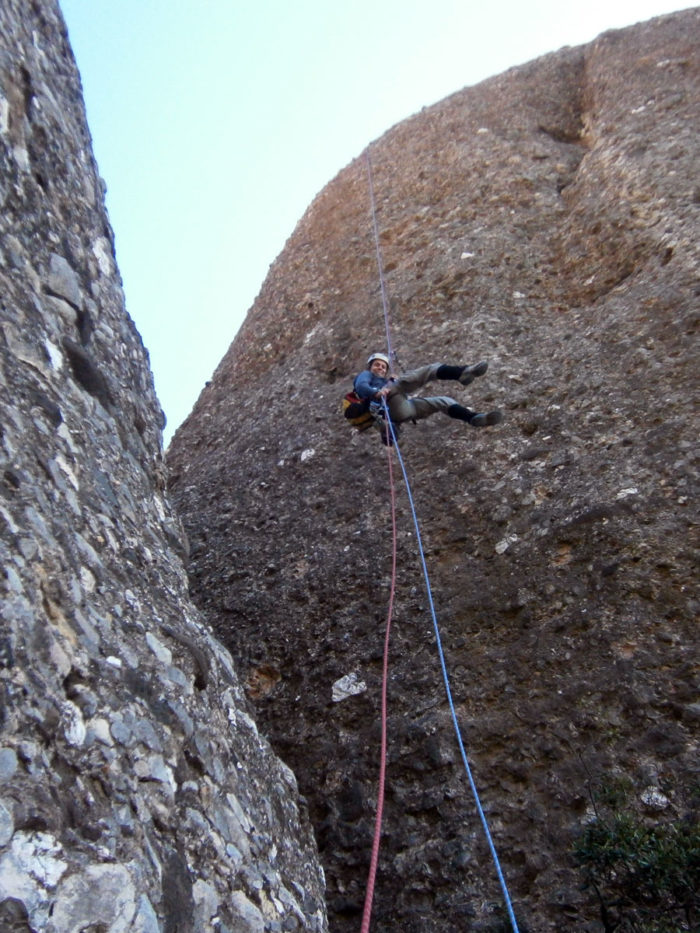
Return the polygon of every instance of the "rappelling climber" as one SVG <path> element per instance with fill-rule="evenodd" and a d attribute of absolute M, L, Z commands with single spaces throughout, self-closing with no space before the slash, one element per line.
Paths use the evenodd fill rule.
<path fill-rule="evenodd" d="M 417 421 L 439 412 L 477 427 L 496 425 L 502 421 L 502 413 L 498 410 L 486 412 L 476 412 L 459 404 L 449 396 L 409 397 L 409 393 L 415 392 L 429 382 L 437 380 L 454 380 L 465 386 L 487 371 L 488 364 L 485 360 L 473 365 L 450 365 L 435 363 L 417 368 L 401 375 L 389 375 L 390 365 L 389 359 L 384 353 L 372 353 L 367 362 L 368 368 L 359 374 L 354 381 L 354 391 L 359 399 L 358 408 L 351 412 L 352 405 L 346 411 L 346 418 L 357 417 L 362 407 L 373 409 L 378 416 L 383 412 L 385 399 L 392 425 L 408 421 Z M 385 444 L 391 444 L 391 431 L 383 424 L 382 429 L 382 439 Z"/>

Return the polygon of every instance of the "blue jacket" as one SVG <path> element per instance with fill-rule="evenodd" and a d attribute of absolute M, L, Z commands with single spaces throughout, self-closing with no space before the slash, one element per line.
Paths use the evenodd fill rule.
<path fill-rule="evenodd" d="M 386 385 L 391 380 L 375 375 L 369 370 L 365 370 L 358 375 L 354 381 L 354 389 L 358 396 L 363 399 L 373 399 L 376 393 Z"/>

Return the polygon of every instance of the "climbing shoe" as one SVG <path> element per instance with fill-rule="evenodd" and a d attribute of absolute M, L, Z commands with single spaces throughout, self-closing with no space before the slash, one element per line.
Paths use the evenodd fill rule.
<path fill-rule="evenodd" d="M 456 403 L 449 406 L 446 413 L 449 417 L 467 422 L 471 422 L 476 413 L 469 409 Z"/>
<path fill-rule="evenodd" d="M 488 361 L 482 361 L 471 366 L 465 366 L 459 378 L 460 383 L 465 386 L 470 384 L 473 380 L 475 378 L 482 375 L 487 371 L 488 365 Z"/>
<path fill-rule="evenodd" d="M 486 413 L 478 413 L 470 420 L 470 424 L 475 427 L 482 427 L 495 425 L 500 423 L 503 418 L 502 412 L 499 410 L 494 410 Z"/>

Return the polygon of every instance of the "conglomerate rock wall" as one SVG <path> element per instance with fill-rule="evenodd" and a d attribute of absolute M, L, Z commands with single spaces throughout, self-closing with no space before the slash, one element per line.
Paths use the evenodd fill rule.
<path fill-rule="evenodd" d="M 184 567 L 185 539 L 165 493 L 161 441 L 162 415 L 154 392 L 147 353 L 127 313 L 83 107 L 80 83 L 59 9 L 52 1 L 4 0 L 0 7 L 0 436 L 0 528 L 2 629 L 0 635 L 0 927 L 4 931 L 133 933 L 326 929 L 323 878 L 309 826 L 301 811 L 295 779 L 258 732 L 228 652 L 216 641 L 189 599 Z"/>
<path fill-rule="evenodd" d="M 489 372 L 466 389 L 449 382 L 436 387 L 479 409 L 502 407 L 504 423 L 482 431 L 439 416 L 404 428 L 400 444 L 413 486 L 455 702 L 480 794 L 522 929 L 601 931 L 600 905 L 572 859 L 572 843 L 594 816 L 591 797 L 601 785 L 625 786 L 639 819 L 690 819 L 698 751 L 696 536 L 697 381 L 699 158 L 698 9 L 602 35 L 590 45 L 560 51 L 455 94 L 391 129 L 370 148 L 394 348 L 404 369 L 425 362 L 489 362 Z M 273 266 L 241 330 L 170 447 L 171 488 L 191 542 L 190 572 L 194 599 L 237 660 L 262 729 L 296 774 L 309 805 L 327 877 L 330 926 L 337 933 L 358 929 L 371 846 L 379 760 L 379 698 L 390 565 L 388 455 L 373 432 L 355 436 L 340 416 L 340 400 L 370 351 L 384 347 L 384 330 L 368 191 L 367 161 L 362 154 L 317 196 Z M 451 728 L 406 498 L 399 496 L 397 603 L 390 644 L 387 800 L 373 917 L 378 931 L 502 930 L 503 904 Z"/>

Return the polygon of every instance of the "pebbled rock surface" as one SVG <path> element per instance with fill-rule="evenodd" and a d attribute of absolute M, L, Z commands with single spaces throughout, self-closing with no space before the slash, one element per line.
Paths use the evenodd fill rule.
<path fill-rule="evenodd" d="M 147 353 L 126 311 L 103 199 L 103 187 L 93 159 L 78 75 L 56 3 L 3 0 L 0 13 L 0 548 L 2 558 L 0 656 L 0 929 L 9 931 L 143 933 L 327 930 L 322 872 L 295 778 L 258 732 L 228 651 L 215 639 L 190 600 L 184 567 L 185 537 L 166 495 L 161 443 L 162 416 L 153 388 Z"/>
<path fill-rule="evenodd" d="M 572 861 L 571 844 L 591 815 L 591 792 L 607 774 L 630 780 L 637 807 L 656 789 L 664 795 L 667 819 L 690 815 L 697 762 L 697 331 L 700 306 L 698 147 L 698 9 L 602 35 L 590 45 L 562 50 L 453 95 L 396 126 L 370 147 L 394 347 L 404 368 L 434 360 L 490 363 L 487 375 L 455 394 L 478 409 L 503 408 L 503 425 L 479 431 L 440 416 L 404 429 L 401 442 L 416 501 L 455 703 L 470 761 L 522 930 L 600 931 L 599 908 Z M 309 805 L 326 874 L 331 928 L 338 933 L 358 929 L 371 847 L 378 773 L 380 681 L 391 563 L 389 487 L 385 452 L 376 434 L 355 436 L 340 417 L 339 402 L 370 351 L 384 346 L 384 332 L 364 154 L 345 168 L 315 199 L 272 267 L 247 320 L 168 451 L 172 492 L 189 536 L 192 597 L 237 660 L 263 731 L 296 774 Z M 504 930 L 502 900 L 451 728 L 406 497 L 399 492 L 397 596 L 390 648 L 387 800 L 373 917 L 377 931 Z"/>

